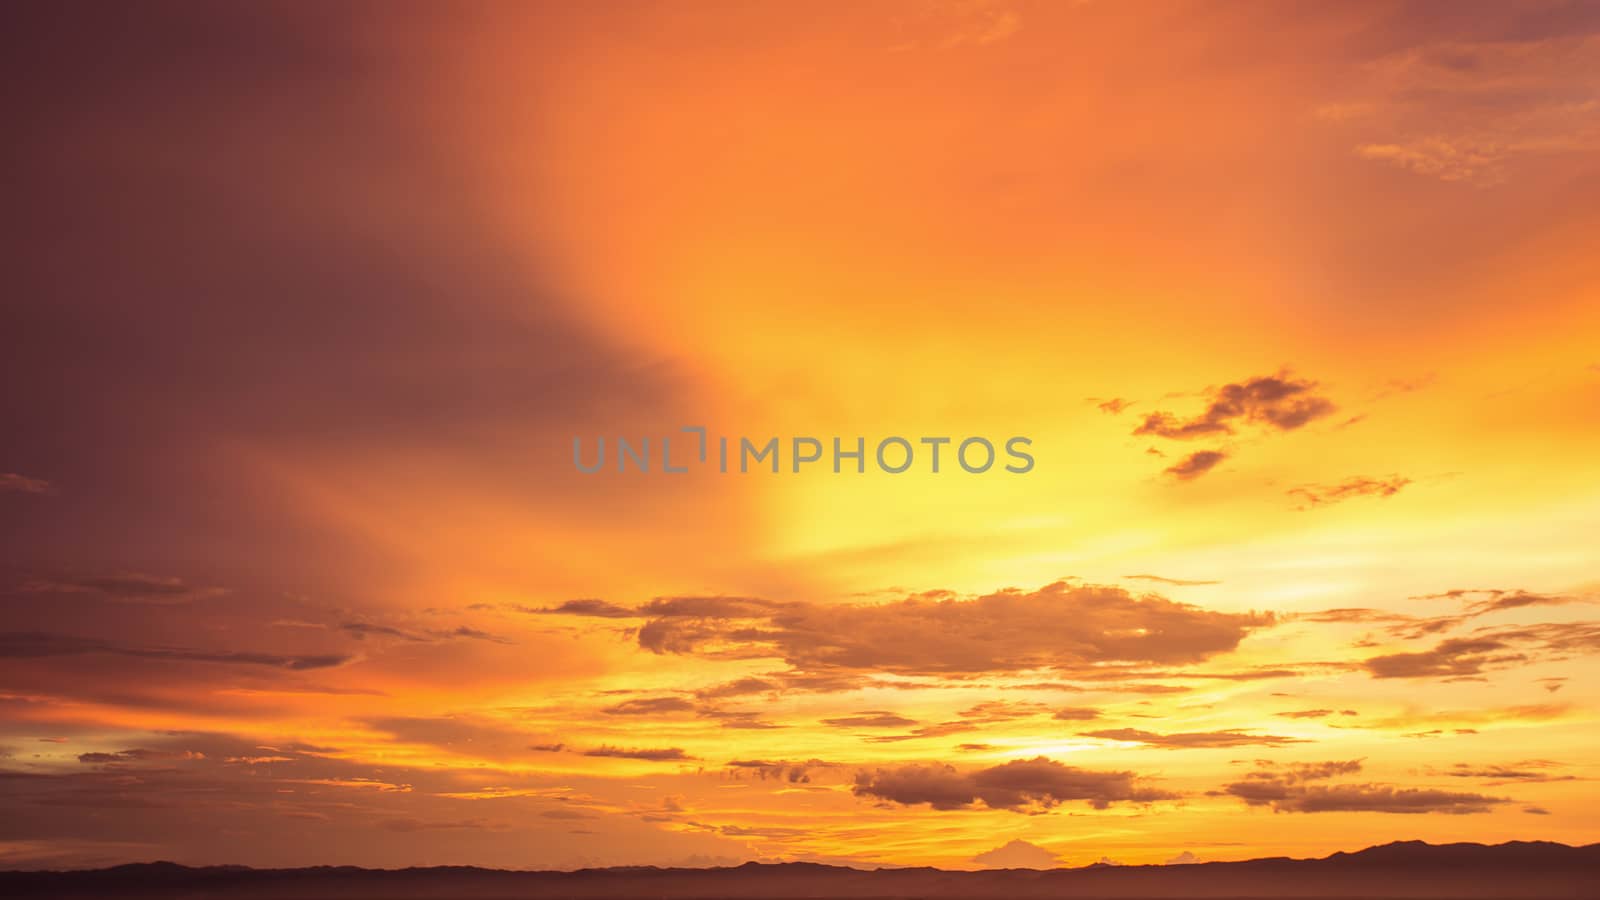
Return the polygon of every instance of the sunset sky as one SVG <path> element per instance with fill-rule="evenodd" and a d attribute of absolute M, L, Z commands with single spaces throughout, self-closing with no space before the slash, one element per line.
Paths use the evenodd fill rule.
<path fill-rule="evenodd" d="M 1323 855 L 1389 841 L 1600 841 L 1600 2 L 1224 3 L 997 0 L 550 2 L 8 4 L 0 15 L 7 97 L 6 277 L 0 331 L 0 868 L 80 867 L 140 860 L 267 865 L 733 865 L 749 860 L 969 867 Z M 892 437 L 983 438 L 1031 438 L 1032 471 L 856 471 L 789 467 L 791 437 Z M 674 455 L 693 447 L 682 426 L 782 443 L 782 471 L 578 472 L 572 440 L 673 437 Z"/>

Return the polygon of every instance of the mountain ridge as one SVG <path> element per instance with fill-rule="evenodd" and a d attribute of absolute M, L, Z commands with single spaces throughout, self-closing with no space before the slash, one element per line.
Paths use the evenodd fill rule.
<path fill-rule="evenodd" d="M 1496 844 L 1400 841 L 1314 858 L 1271 857 L 1180 865 L 1091 865 L 1040 870 L 1024 869 L 949 870 L 927 867 L 861 869 L 810 862 L 763 863 L 713 868 L 637 866 L 559 870 L 513 870 L 459 865 L 378 869 L 350 866 L 260 868 L 238 865 L 192 867 L 169 861 L 133 863 L 93 870 L 0 871 L 0 892 L 13 897 L 103 898 L 116 897 L 243 897 L 255 900 L 387 900 L 403 898 L 624 897 L 716 898 L 909 897 L 963 898 L 1038 897 L 1133 898 L 1409 898 L 1413 900 L 1489 900 L 1495 898 L 1570 900 L 1600 896 L 1600 843 L 1575 846 L 1545 841 L 1512 841 Z"/>

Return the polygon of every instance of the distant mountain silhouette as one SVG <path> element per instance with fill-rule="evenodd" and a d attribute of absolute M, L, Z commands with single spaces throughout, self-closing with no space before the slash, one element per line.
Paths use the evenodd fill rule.
<path fill-rule="evenodd" d="M 1279 858 L 1173 866 L 1101 866 L 1048 870 L 947 871 L 931 868 L 863 870 L 807 863 L 756 864 L 714 869 L 630 867 L 559 872 L 447 867 L 372 870 L 353 867 L 258 869 L 236 866 L 194 868 L 163 862 L 70 872 L 0 872 L 0 896 L 62 898 L 247 898 L 253 900 L 372 900 L 526 898 L 696 898 L 712 900 L 743 898 L 1040 898 L 1332 898 L 1433 898 L 1437 900 L 1592 900 L 1600 896 L 1600 844 L 1577 847 L 1545 842 L 1515 842 L 1496 845 L 1401 842 L 1310 860 Z"/>

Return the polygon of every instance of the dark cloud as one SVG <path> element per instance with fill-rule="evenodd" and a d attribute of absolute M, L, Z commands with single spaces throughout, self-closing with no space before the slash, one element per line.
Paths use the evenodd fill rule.
<path fill-rule="evenodd" d="M 690 712 L 698 710 L 696 704 L 686 699 L 677 697 L 656 697 L 630 700 L 602 709 L 603 713 L 609 715 L 651 715 L 663 713 Z"/>
<path fill-rule="evenodd" d="M 763 719 L 761 712 L 728 710 L 711 707 L 705 707 L 698 710 L 698 716 L 719 721 L 723 727 L 737 729 L 770 729 L 786 727 Z"/>
<path fill-rule="evenodd" d="M 771 780 L 792 783 L 811 783 L 814 771 L 841 768 L 840 764 L 816 759 L 812 759 L 801 762 L 758 760 L 732 760 L 725 765 L 735 772 L 750 772 L 762 781 Z"/>
<path fill-rule="evenodd" d="M 1407 678 L 1476 675 L 1489 668 L 1528 660 L 1526 654 L 1509 652 L 1509 644 L 1501 640 L 1484 638 L 1480 639 L 1451 639 L 1443 641 L 1429 651 L 1389 654 L 1369 658 L 1362 663 L 1375 678 Z"/>
<path fill-rule="evenodd" d="M 1282 767 L 1269 760 L 1256 760 L 1257 764 L 1268 771 L 1257 770 L 1247 777 L 1280 781 L 1285 783 L 1294 784 L 1318 780 L 1325 780 L 1341 775 L 1360 773 L 1363 767 L 1363 759 L 1315 762 L 1295 762 Z"/>
<path fill-rule="evenodd" d="M 1228 454 L 1218 451 L 1199 451 L 1190 454 L 1180 461 L 1164 470 L 1168 474 L 1172 475 L 1179 480 L 1193 480 L 1208 472 L 1226 458 Z"/>
<path fill-rule="evenodd" d="M 1065 802 L 1082 800 L 1099 810 L 1118 802 L 1149 802 L 1173 798 L 1177 795 L 1143 786 L 1131 772 L 1093 771 L 1070 767 L 1042 756 L 969 772 L 959 771 L 950 765 L 918 764 L 859 772 L 852 789 L 857 796 L 875 798 L 904 805 L 927 804 L 940 811 L 983 807 L 1024 812 L 1047 810 Z"/>
<path fill-rule="evenodd" d="M 214 651 L 180 648 L 129 646 L 93 639 L 46 633 L 9 632 L 0 634 L 0 659 L 22 659 L 93 654 L 115 655 L 143 659 L 272 667 L 294 670 L 308 670 L 338 666 L 350 661 L 351 656 L 339 654 L 300 655 L 234 651 Z"/>
<path fill-rule="evenodd" d="M 1202 749 L 1256 745 L 1277 746 L 1293 743 L 1303 743 L 1301 739 L 1271 735 L 1260 735 L 1236 730 L 1161 734 L 1132 728 L 1121 728 L 1082 733 L 1084 736 L 1116 741 L 1135 742 L 1148 746 L 1169 749 Z"/>
<path fill-rule="evenodd" d="M 696 696 L 705 699 L 719 699 L 752 694 L 773 692 L 779 690 L 779 685 L 772 681 L 754 677 L 747 677 L 715 685 L 695 691 Z"/>
<path fill-rule="evenodd" d="M 1240 383 L 1229 384 L 1210 392 L 1210 404 L 1203 413 L 1193 419 L 1181 420 L 1166 411 L 1148 414 L 1132 434 L 1183 440 L 1221 434 L 1233 434 L 1235 424 L 1250 424 L 1281 431 L 1293 430 L 1335 411 L 1336 407 L 1331 401 L 1316 394 L 1317 383 L 1307 380 L 1296 380 L 1284 372 L 1276 376 L 1256 377 Z"/>
<path fill-rule="evenodd" d="M 640 616 L 637 611 L 597 599 L 586 598 L 567 601 L 553 608 L 522 608 L 527 612 L 547 614 L 560 614 L 606 618 L 630 618 Z"/>
<path fill-rule="evenodd" d="M 1211 580 L 1192 580 L 1178 579 L 1149 574 L 1138 574 L 1134 575 L 1123 575 L 1125 579 L 1150 581 L 1175 586 L 1192 586 L 1221 584 L 1223 582 Z"/>
<path fill-rule="evenodd" d="M 1486 598 L 1470 603 L 1467 607 L 1467 613 L 1472 616 L 1483 615 L 1494 612 L 1538 606 L 1559 606 L 1585 602 L 1589 602 L 1585 598 L 1563 595 L 1540 594 L 1521 590 L 1494 590 L 1481 592 L 1488 594 Z"/>
<path fill-rule="evenodd" d="M 426 637 L 406 632 L 392 626 L 363 622 L 348 622 L 340 624 L 339 628 L 357 639 L 364 639 L 369 636 L 376 636 L 391 637 L 411 641 L 427 641 Z"/>
<path fill-rule="evenodd" d="M 1264 761 L 1264 768 L 1249 773 L 1244 780 L 1227 785 L 1221 793 L 1237 797 L 1252 806 L 1268 806 L 1280 812 L 1375 812 L 1405 814 L 1437 813 L 1454 814 L 1483 813 L 1508 800 L 1475 794 L 1367 783 L 1333 785 L 1313 784 L 1343 775 L 1358 773 L 1363 768 L 1361 759 L 1315 763 L 1297 763 L 1281 768 Z"/>
<path fill-rule="evenodd" d="M 1097 664 L 1113 661 L 1168 664 L 1191 663 L 1234 649 L 1248 632 L 1275 622 L 1273 615 L 1216 612 L 1151 595 L 1137 596 L 1117 587 L 1071 585 L 1061 581 L 1032 592 L 1011 589 L 971 599 L 912 599 L 880 605 L 777 603 L 740 598 L 677 598 L 654 601 L 641 610 L 653 618 L 639 631 L 639 645 L 658 653 L 707 653 L 750 657 L 781 656 L 802 675 L 856 669 L 907 675 L 973 674 L 1047 668 L 1088 672 Z"/>
<path fill-rule="evenodd" d="M 1057 710 L 1053 715 L 1054 719 L 1066 721 L 1084 721 L 1099 718 L 1101 714 L 1099 709 L 1083 707 L 1068 707 Z"/>
<path fill-rule="evenodd" d="M 1279 717 L 1295 719 L 1314 719 L 1325 718 L 1336 714 L 1348 716 L 1358 715 L 1357 711 L 1351 710 L 1318 709 L 1297 710 L 1280 712 L 1273 714 Z"/>
<path fill-rule="evenodd" d="M 866 738 L 869 743 L 891 743 L 919 739 L 941 737 L 978 730 L 978 725 L 969 720 L 954 720 L 922 726 L 907 733 L 895 735 L 879 735 Z"/>
<path fill-rule="evenodd" d="M 1024 701 L 991 700 L 978 703 L 957 713 L 961 719 L 971 722 L 994 723 L 1010 721 L 1041 715 L 1050 712 L 1050 707 L 1046 704 Z"/>
<path fill-rule="evenodd" d="M 1569 773 L 1565 774 L 1553 770 L 1562 769 L 1562 764 L 1553 761 L 1533 759 L 1506 765 L 1477 765 L 1466 763 L 1458 763 L 1447 769 L 1430 773 L 1452 777 L 1481 780 L 1493 786 L 1511 783 L 1536 783 L 1561 782 L 1579 780 L 1577 776 Z"/>
<path fill-rule="evenodd" d="M 1326 812 L 1369 812 L 1403 814 L 1441 813 L 1446 814 L 1490 813 L 1492 807 L 1509 802 L 1507 798 L 1492 797 L 1479 794 L 1375 784 L 1327 785 L 1289 785 L 1282 782 L 1264 779 L 1229 784 L 1224 791 L 1253 806 L 1269 806 L 1276 811 L 1309 813 Z"/>
<path fill-rule="evenodd" d="M 62 575 L 31 579 L 17 589 L 22 593 L 52 593 L 93 595 L 115 602 L 156 605 L 179 604 L 202 598 L 218 596 L 227 592 L 219 588 L 195 586 L 180 578 L 168 576 L 135 573 Z"/>
<path fill-rule="evenodd" d="M 630 749 L 608 746 L 583 751 L 584 756 L 594 757 L 617 758 L 651 761 L 684 761 L 696 759 L 680 748 Z"/>
<path fill-rule="evenodd" d="M 155 750 L 143 748 L 135 748 L 113 752 L 90 752 L 79 754 L 77 758 L 80 763 L 91 764 L 110 764 L 140 762 L 204 759 L 203 754 L 184 750 Z"/>
<path fill-rule="evenodd" d="M 842 728 L 893 728 L 916 725 L 916 721 L 893 713 L 882 711 L 870 711 L 850 716 L 824 719 L 822 724 Z"/>
<path fill-rule="evenodd" d="M 1105 400 L 1100 400 L 1097 398 L 1090 398 L 1089 402 L 1095 403 L 1098 409 L 1103 412 L 1112 415 L 1116 415 L 1133 405 L 1133 401 L 1126 400 L 1121 398 L 1113 398 Z"/>
<path fill-rule="evenodd" d="M 1412 483 L 1412 479 L 1396 476 L 1383 479 L 1357 477 L 1339 483 L 1318 485 L 1312 484 L 1299 486 L 1286 491 L 1289 496 L 1298 498 L 1303 504 L 1300 508 L 1305 509 L 1317 506 L 1327 505 L 1362 496 L 1389 497 Z"/>
<path fill-rule="evenodd" d="M 0 493 L 13 492 L 17 493 L 40 494 L 50 493 L 53 489 L 50 483 L 42 479 L 33 478 L 16 473 L 0 473 Z"/>

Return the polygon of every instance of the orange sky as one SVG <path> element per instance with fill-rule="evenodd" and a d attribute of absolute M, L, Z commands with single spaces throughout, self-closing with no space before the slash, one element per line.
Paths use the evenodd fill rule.
<path fill-rule="evenodd" d="M 29 88 L 11 116 L 22 191 L 7 230 L 17 258 L 4 311 L 0 424 L 0 867 L 77 866 L 160 858 L 189 863 L 568 866 L 793 860 L 948 867 L 1324 854 L 1395 839 L 1594 842 L 1600 585 L 1600 256 L 1600 17 L 1592 4 L 882 2 L 858 4 L 668 3 L 262 6 L 230 12 L 177 3 L 80 18 L 22 6 L 6 13 L 6 75 Z M 736 438 L 1030 437 L 1032 471 L 883 473 L 781 472 L 577 473 L 571 439 L 678 436 L 685 425 Z"/>

